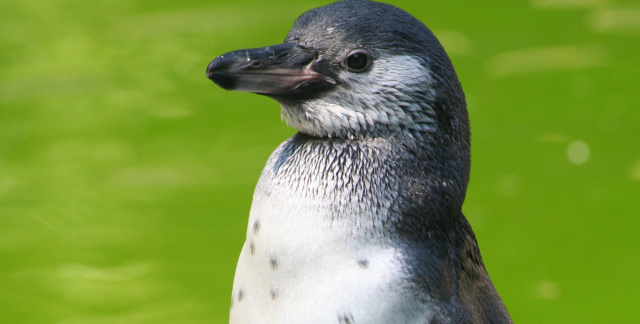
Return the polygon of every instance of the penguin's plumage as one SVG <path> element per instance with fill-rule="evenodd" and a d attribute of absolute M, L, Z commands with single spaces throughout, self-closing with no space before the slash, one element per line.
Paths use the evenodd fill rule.
<path fill-rule="evenodd" d="M 347 0 L 312 10 L 299 17 L 283 44 L 263 48 L 230 52 L 212 60 L 206 75 L 224 89 L 254 92 L 272 97 L 281 104 L 283 119 L 300 132 L 279 146 L 270 157 L 257 185 L 250 214 L 246 241 L 238 263 L 232 296 L 231 323 L 511 323 L 510 318 L 484 267 L 473 231 L 461 211 L 469 178 L 470 160 L 470 135 L 464 94 L 450 60 L 434 35 L 420 21 L 392 5 L 360 0 Z"/>

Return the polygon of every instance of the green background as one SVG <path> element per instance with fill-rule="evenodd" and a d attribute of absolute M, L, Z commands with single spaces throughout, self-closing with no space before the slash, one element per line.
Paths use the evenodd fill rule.
<path fill-rule="evenodd" d="M 254 186 L 272 149 L 296 131 L 282 124 L 276 102 L 253 94 L 224 92 L 205 78 L 205 67 L 215 56 L 236 49 L 281 43 L 297 15 L 326 2 L 312 1 L 156 1 L 0 0 L 0 323 L 226 323 L 235 263 L 242 244 Z M 472 130 L 472 174 L 464 210 L 475 230 L 489 271 L 516 323 L 640 323 L 640 139 L 640 3 L 636 1 L 597 0 L 459 1 L 392 2 L 425 22 L 441 40 L 452 59 L 467 94 Z"/>

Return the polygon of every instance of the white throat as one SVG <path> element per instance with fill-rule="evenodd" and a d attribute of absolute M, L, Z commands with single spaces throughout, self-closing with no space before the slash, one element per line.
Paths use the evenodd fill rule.
<path fill-rule="evenodd" d="M 315 99 L 290 107 L 290 103 L 282 105 L 281 114 L 282 118 L 289 125 L 308 135 L 319 137 L 339 138 L 374 137 L 409 131 L 427 131 L 432 130 L 435 116 L 435 112 L 424 104 L 427 99 L 435 97 L 435 92 L 432 87 L 432 73 L 421 64 L 418 58 L 411 56 L 391 56 L 375 60 L 369 72 L 355 75 L 347 71 L 342 71 L 337 78 L 342 81 L 336 88 Z M 424 89 L 424 98 L 414 98 L 410 96 L 418 89 Z"/>

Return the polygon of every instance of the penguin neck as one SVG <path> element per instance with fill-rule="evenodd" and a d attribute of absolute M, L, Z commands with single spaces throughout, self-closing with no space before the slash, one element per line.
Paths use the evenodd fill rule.
<path fill-rule="evenodd" d="M 272 155 L 262 176 L 288 186 L 294 196 L 308 204 L 317 204 L 308 208 L 320 210 L 327 221 L 335 222 L 349 228 L 353 235 L 367 237 L 381 242 L 396 239 L 403 224 L 414 226 L 428 226 L 431 222 L 426 219 L 403 219 L 407 214 L 405 209 L 417 198 L 425 210 L 415 217 L 426 215 L 439 223 L 444 219 L 461 216 L 460 208 L 464 196 L 455 198 L 461 190 L 454 182 L 460 179 L 450 177 L 446 169 L 426 139 L 412 136 L 345 139 L 316 138 L 299 132 L 282 144 Z"/>

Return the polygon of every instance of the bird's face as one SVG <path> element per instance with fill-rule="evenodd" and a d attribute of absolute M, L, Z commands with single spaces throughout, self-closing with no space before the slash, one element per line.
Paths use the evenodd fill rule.
<path fill-rule="evenodd" d="M 365 1 L 346 1 L 336 3 L 307 12 L 298 19 L 283 44 L 255 49 L 234 51 L 223 55 L 212 61 L 207 70 L 208 77 L 225 89 L 263 94 L 275 98 L 282 105 L 282 117 L 288 124 L 309 135 L 318 137 L 357 138 L 388 136 L 396 134 L 434 132 L 437 126 L 436 105 L 439 89 L 452 90 L 439 82 L 443 78 L 432 63 L 437 58 L 444 57 L 448 60 L 437 40 L 423 24 L 405 12 L 389 5 Z M 448 64 L 445 72 L 455 74 Z"/>

